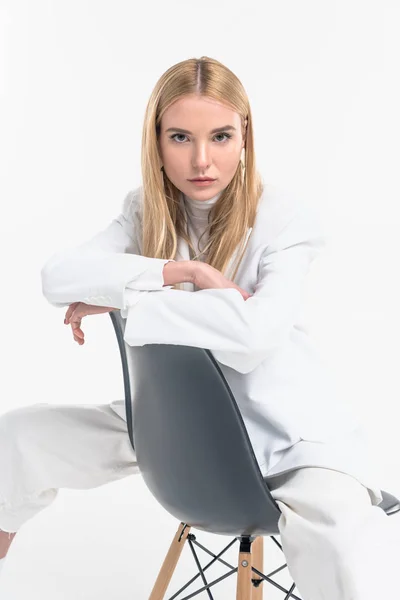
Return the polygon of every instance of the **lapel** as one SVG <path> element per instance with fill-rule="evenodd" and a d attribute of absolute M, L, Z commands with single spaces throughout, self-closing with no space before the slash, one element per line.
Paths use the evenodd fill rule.
<path fill-rule="evenodd" d="M 191 260 L 190 249 L 188 244 L 180 235 L 178 238 L 178 245 L 175 260 L 180 261 L 187 261 Z M 238 253 L 240 248 L 240 244 L 238 244 L 229 261 L 226 272 L 226 276 L 228 279 L 232 279 L 235 263 L 238 257 Z M 188 291 L 198 291 L 200 288 L 189 282 L 185 282 L 180 285 L 181 289 Z M 180 203 L 184 214 L 186 230 L 187 232 L 187 217 L 186 210 L 182 194 L 180 194 Z M 249 227 L 247 231 L 243 254 L 246 250 L 249 239 L 253 228 Z"/>

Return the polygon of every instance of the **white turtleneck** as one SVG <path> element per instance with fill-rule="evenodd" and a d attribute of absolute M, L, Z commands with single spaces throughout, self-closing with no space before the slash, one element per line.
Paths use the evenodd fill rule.
<path fill-rule="evenodd" d="M 209 200 L 204 201 L 192 199 L 181 192 L 186 212 L 188 228 L 187 229 L 188 234 L 197 253 L 204 249 L 208 239 L 208 231 L 205 231 L 208 226 L 208 216 L 212 206 L 218 199 L 221 193 L 221 191 Z M 127 317 L 128 308 L 135 305 L 141 297 L 149 292 L 143 290 L 131 289 L 128 282 L 126 286 L 124 300 L 126 305 L 126 309 L 121 309 L 121 314 L 123 318 Z M 191 291 L 197 291 L 201 289 L 194 284 L 188 282 L 182 284 L 185 289 Z M 137 285 L 141 275 L 144 279 L 148 276 L 145 270 L 142 274 L 135 278 L 135 285 Z M 199 238 L 205 232 L 201 242 L 201 249 L 199 249 Z M 205 257 L 202 254 L 197 260 L 204 261 Z M 170 289 L 174 286 L 167 286 L 163 289 Z M 189 248 L 191 259 L 193 258 L 191 249 Z"/>
<path fill-rule="evenodd" d="M 221 195 L 221 191 L 209 200 L 198 200 L 191 198 L 184 194 L 183 196 L 188 222 L 188 233 L 195 249 L 196 249 L 196 253 L 201 252 L 206 246 L 208 239 L 208 231 L 205 232 L 199 244 L 199 240 L 203 233 L 208 228 L 208 221 L 209 213 L 212 207 Z M 205 259 L 204 255 L 201 255 L 198 260 L 204 261 Z"/>

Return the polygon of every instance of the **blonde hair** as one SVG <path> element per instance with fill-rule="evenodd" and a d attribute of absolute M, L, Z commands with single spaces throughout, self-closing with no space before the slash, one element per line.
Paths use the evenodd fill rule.
<path fill-rule="evenodd" d="M 161 165 L 158 143 L 161 120 L 164 113 L 173 102 L 189 94 L 208 97 L 227 105 L 240 115 L 242 124 L 242 133 L 245 139 L 245 161 L 243 169 L 240 160 L 234 176 L 210 210 L 209 221 L 209 238 L 205 250 L 205 261 L 224 274 L 230 260 L 238 245 L 243 244 L 238 253 L 239 259 L 234 270 L 233 278 L 235 277 L 245 249 L 246 235 L 249 227 L 253 227 L 257 211 L 258 202 L 263 190 L 262 179 L 256 169 L 255 160 L 252 117 L 248 97 L 239 79 L 225 66 L 217 60 L 204 56 L 199 59 L 193 58 L 178 63 L 169 68 L 160 78 L 153 89 L 147 105 L 143 126 L 141 163 L 142 173 L 142 254 L 149 257 L 175 259 L 179 235 L 185 240 L 196 254 L 185 228 L 185 222 L 180 203 L 181 192 L 168 178 Z M 173 287 L 179 289 L 179 283 Z"/>

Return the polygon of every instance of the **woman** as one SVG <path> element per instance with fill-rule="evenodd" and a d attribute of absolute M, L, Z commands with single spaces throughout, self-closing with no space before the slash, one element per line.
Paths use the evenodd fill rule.
<path fill-rule="evenodd" d="M 306 333 L 301 310 L 306 273 L 325 243 L 317 215 L 303 203 L 261 181 L 255 162 L 252 118 L 248 97 L 236 76 L 218 61 L 206 57 L 186 60 L 171 67 L 156 84 L 147 106 L 142 139 L 142 186 L 126 194 L 121 213 L 109 226 L 79 247 L 55 253 L 42 268 L 43 293 L 52 306 L 67 307 L 64 324 L 71 326 L 74 341 L 84 344 L 83 317 L 118 309 L 126 319 L 125 340 L 132 346 L 150 343 L 172 343 L 210 349 L 216 358 L 236 398 L 263 474 L 269 478 L 269 487 L 282 512 L 279 527 L 288 568 L 301 594 L 308 600 L 367 600 L 382 592 L 382 580 L 394 577 L 388 540 L 388 517 L 378 506 L 382 498 L 360 426 L 332 390 L 332 385 Z M 66 406 L 39 404 L 14 410 L 0 417 L 2 454 L 9 457 L 6 465 L 1 462 L 0 558 L 5 556 L 15 533 L 26 521 L 53 501 L 60 487 L 88 489 L 139 472 L 127 432 L 123 399 L 110 404 Z M 63 458 L 51 453 L 62 439 Z M 74 428 L 73 442 L 67 433 Z M 209 182 L 194 181 L 208 176 Z"/>

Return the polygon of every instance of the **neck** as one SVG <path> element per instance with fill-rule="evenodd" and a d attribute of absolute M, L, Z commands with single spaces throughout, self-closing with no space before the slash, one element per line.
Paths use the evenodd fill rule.
<path fill-rule="evenodd" d="M 207 200 L 199 200 L 191 198 L 184 194 L 182 194 L 185 207 L 187 212 L 191 217 L 200 221 L 207 223 L 208 219 L 208 215 L 213 205 L 216 203 L 222 192 L 220 192 L 211 198 Z"/>
<path fill-rule="evenodd" d="M 200 200 L 192 198 L 189 196 L 185 194 L 183 194 L 183 199 L 184 197 L 185 202 L 189 202 L 196 206 L 208 205 L 212 205 L 213 204 L 217 201 L 220 196 L 222 192 L 219 192 L 211 198 L 207 200 Z"/>

